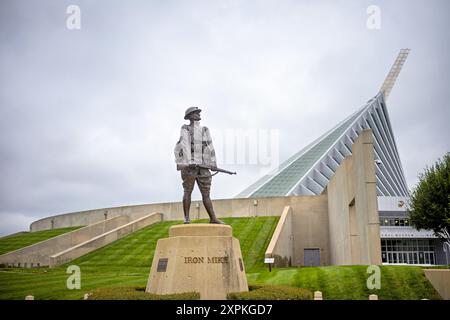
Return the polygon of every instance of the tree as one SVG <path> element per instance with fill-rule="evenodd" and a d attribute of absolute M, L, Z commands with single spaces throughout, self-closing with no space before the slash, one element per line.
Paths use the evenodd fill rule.
<path fill-rule="evenodd" d="M 433 230 L 435 235 L 450 245 L 450 153 L 446 153 L 441 161 L 441 158 L 430 168 L 426 167 L 424 173 L 419 174 L 419 182 L 411 194 L 410 205 L 410 218 L 411 222 L 418 230 L 423 229 Z"/>

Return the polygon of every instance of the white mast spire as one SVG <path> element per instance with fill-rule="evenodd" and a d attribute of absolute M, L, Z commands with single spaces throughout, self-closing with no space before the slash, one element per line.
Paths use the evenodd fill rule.
<path fill-rule="evenodd" d="M 383 92 L 384 96 L 384 99 L 387 100 L 390 93 L 394 85 L 403 65 L 410 51 L 410 49 L 405 48 L 407 49 L 401 49 L 396 59 L 385 80 L 381 88 L 380 87 L 380 92 Z"/>

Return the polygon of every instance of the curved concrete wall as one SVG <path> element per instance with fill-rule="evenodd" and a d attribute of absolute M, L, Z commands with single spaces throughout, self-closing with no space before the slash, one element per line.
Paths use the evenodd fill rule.
<path fill-rule="evenodd" d="M 181 202 L 169 202 L 167 203 L 159 203 L 107 208 L 82 211 L 52 216 L 35 221 L 30 226 L 31 232 L 59 228 L 84 225 L 89 225 L 100 221 L 105 220 L 105 213 L 107 218 L 124 215 L 129 216 L 131 220 L 137 219 L 151 212 L 160 212 L 164 214 L 164 220 L 183 220 L 183 210 Z M 279 216 L 286 205 L 290 205 L 294 211 L 298 203 L 312 199 L 317 196 L 291 196 L 289 197 L 247 198 L 235 199 L 227 199 L 213 200 L 214 208 L 218 217 L 238 217 L 261 216 Z M 201 201 L 193 201 L 191 205 L 190 214 L 191 219 L 208 218 L 207 213 Z"/>
<path fill-rule="evenodd" d="M 30 226 L 30 232 L 75 226 L 84 226 L 89 225 L 118 216 L 129 216 L 132 220 L 153 211 L 149 211 L 147 210 L 153 206 L 143 205 L 136 206 L 128 206 L 108 208 L 96 209 L 84 211 L 62 214 L 48 217 L 35 221 Z"/>
<path fill-rule="evenodd" d="M 274 253 L 284 257 L 291 258 L 291 265 L 303 265 L 303 254 L 305 248 L 320 248 L 320 265 L 329 265 L 329 252 L 328 223 L 328 207 L 327 194 L 318 196 L 301 196 L 233 199 L 217 200 L 213 201 L 215 210 L 219 217 L 243 217 L 266 216 L 279 216 L 284 212 L 286 207 L 291 207 L 290 214 L 285 213 L 287 221 L 280 232 L 284 235 L 285 231 L 289 229 L 290 237 L 286 238 L 275 247 Z M 162 212 L 162 220 L 181 220 L 183 216 L 182 204 L 178 202 L 166 203 L 100 209 L 74 213 L 42 219 L 32 224 L 34 230 L 48 226 L 52 218 L 61 226 L 77 225 L 85 220 L 87 215 L 91 214 L 90 220 L 101 219 L 104 212 L 108 211 L 108 214 L 131 216 L 130 221 L 141 218 L 150 212 Z M 197 201 L 192 203 L 190 217 L 194 219 L 208 217 L 202 203 Z M 293 253 L 284 254 L 286 250 Z"/>

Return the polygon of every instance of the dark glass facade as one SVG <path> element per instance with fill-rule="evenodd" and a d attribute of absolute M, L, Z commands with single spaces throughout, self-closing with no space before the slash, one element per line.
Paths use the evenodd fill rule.
<path fill-rule="evenodd" d="M 436 264 L 436 255 L 435 251 L 436 243 L 436 239 L 381 239 L 382 258 L 382 262 L 392 264 L 423 264 L 432 265 Z"/>

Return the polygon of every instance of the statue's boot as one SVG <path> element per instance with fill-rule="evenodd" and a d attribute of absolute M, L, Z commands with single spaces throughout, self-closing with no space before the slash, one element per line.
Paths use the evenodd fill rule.
<path fill-rule="evenodd" d="M 225 224 L 224 222 L 216 218 L 212 218 L 211 220 L 210 218 L 210 224 Z"/>
<path fill-rule="evenodd" d="M 190 224 L 189 211 L 190 211 L 191 197 L 190 193 L 185 191 L 183 197 L 183 204 L 184 220 L 184 224 Z"/>
<path fill-rule="evenodd" d="M 204 203 L 206 210 L 210 218 L 210 223 L 213 224 L 225 224 L 225 223 L 217 218 L 214 212 L 211 200 L 205 200 Z"/>
<path fill-rule="evenodd" d="M 185 214 L 184 217 L 184 224 L 187 224 L 191 223 L 191 219 L 189 219 L 189 214 Z"/>

